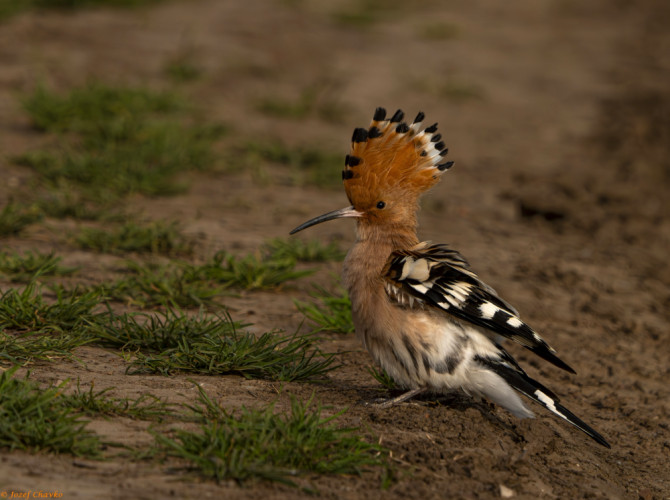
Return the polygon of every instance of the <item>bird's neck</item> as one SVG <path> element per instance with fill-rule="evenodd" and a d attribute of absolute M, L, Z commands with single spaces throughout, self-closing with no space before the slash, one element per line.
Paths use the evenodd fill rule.
<path fill-rule="evenodd" d="M 372 339 L 380 333 L 374 327 L 375 321 L 386 314 L 387 300 L 384 285 L 383 272 L 389 257 L 394 251 L 410 248 L 418 243 L 415 226 L 409 226 L 390 228 L 371 227 L 359 222 L 357 226 L 357 240 L 350 250 L 343 264 L 342 282 L 349 294 L 352 306 L 352 317 L 357 335 L 365 346 L 371 345 Z"/>
<path fill-rule="evenodd" d="M 357 224 L 357 238 L 355 243 L 348 253 L 343 266 L 343 283 L 350 292 L 357 287 L 361 291 L 371 286 L 375 286 L 381 281 L 381 273 L 391 253 L 398 250 L 410 248 L 419 243 L 414 225 L 400 225 L 392 227 L 383 227 L 361 223 Z"/>
<path fill-rule="evenodd" d="M 419 242 L 416 233 L 416 225 L 398 224 L 374 225 L 363 222 L 357 224 L 357 234 L 356 245 L 363 245 L 370 249 L 374 249 L 378 253 L 388 249 L 389 254 L 394 251 L 402 249 L 406 249 L 415 245 Z"/>

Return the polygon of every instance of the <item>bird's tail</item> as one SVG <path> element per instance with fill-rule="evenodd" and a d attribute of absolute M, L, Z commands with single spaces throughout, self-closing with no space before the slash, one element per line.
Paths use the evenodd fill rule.
<path fill-rule="evenodd" d="M 524 371 L 517 367 L 511 366 L 503 360 L 488 359 L 482 361 L 493 371 L 506 381 L 509 385 L 522 394 L 545 407 L 545 408 L 579 429 L 598 443 L 608 448 L 612 448 L 603 436 L 562 405 L 560 404 L 559 399 L 554 393 L 535 380 L 529 377 Z"/>

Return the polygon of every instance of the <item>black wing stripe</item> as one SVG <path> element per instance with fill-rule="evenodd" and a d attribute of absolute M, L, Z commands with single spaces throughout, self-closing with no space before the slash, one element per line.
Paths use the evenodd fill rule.
<path fill-rule="evenodd" d="M 501 359 L 478 356 L 474 359 L 500 376 L 511 386 L 516 390 L 530 399 L 540 404 L 550 411 L 568 422 L 579 429 L 600 444 L 608 448 L 612 448 L 603 436 L 575 415 L 565 407 L 559 403 L 559 398 L 551 391 L 535 380 L 527 376 L 523 370 L 517 369 Z M 511 358 L 502 348 L 501 351 Z"/>

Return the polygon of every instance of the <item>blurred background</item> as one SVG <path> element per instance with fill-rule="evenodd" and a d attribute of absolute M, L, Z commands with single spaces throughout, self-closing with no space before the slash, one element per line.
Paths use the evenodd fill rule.
<path fill-rule="evenodd" d="M 368 0 L 0 0 L 0 234 L 7 249 L 60 253 L 65 263 L 80 268 L 75 283 L 93 284 L 116 279 L 123 252 L 144 252 L 147 260 L 179 255 L 201 264 L 219 250 L 258 253 L 269 238 L 286 238 L 289 230 L 310 217 L 348 205 L 339 177 L 353 128 L 368 125 L 376 106 L 405 110 L 407 120 L 424 110 L 427 125 L 437 121 L 455 165 L 422 204 L 420 238 L 449 243 L 464 253 L 480 273 L 558 345 L 583 376 L 580 383 L 563 381 L 573 394 L 589 394 L 604 421 L 596 427 L 624 448 L 620 455 L 598 461 L 594 490 L 651 499 L 663 489 L 646 481 L 667 465 L 667 428 L 658 425 L 669 413 L 667 327 L 670 320 L 670 202 L 670 3 L 666 0 L 428 1 Z M 307 286 L 298 285 L 288 293 L 225 299 L 238 318 L 253 320 L 259 330 L 300 328 L 304 319 L 293 307 L 292 295 L 306 296 Z M 343 221 L 320 226 L 301 236 L 347 248 L 354 236 L 351 224 Z M 560 498 L 573 496 L 560 473 L 547 480 Z M 332 261 L 318 279 L 323 286 L 332 286 L 340 264 Z M 142 248 L 127 243 L 146 229 L 154 238 Z M 620 468 L 625 450 L 632 469 Z M 641 446 L 649 455 L 632 455 Z M 122 228 L 111 238 L 103 233 Z"/>
<path fill-rule="evenodd" d="M 5 199 L 23 185 L 35 186 L 36 159 L 16 158 L 47 143 L 67 126 L 40 123 L 35 115 L 54 103 L 36 102 L 37 97 L 66 99 L 67 93 L 96 83 L 108 87 L 140 88 L 180 95 L 180 118 L 206 124 L 213 152 L 212 158 L 193 160 L 195 169 L 252 173 L 257 184 L 339 186 L 337 161 L 347 151 L 350 128 L 367 123 L 375 106 L 427 112 L 428 120 L 438 121 L 460 172 L 449 179 L 458 194 L 460 182 L 491 183 L 515 202 L 504 207 L 532 216 L 570 220 L 590 231 L 607 223 L 585 213 L 582 201 L 620 217 L 654 218 L 667 213 L 662 192 L 670 179 L 668 79 L 669 56 L 667 28 L 669 6 L 663 0 L 646 0 L 634 5 L 616 1 L 524 1 L 502 6 L 494 2 L 427 2 L 419 6 L 397 1 L 363 1 L 251 0 L 246 2 L 130 0 L 3 0 L 0 4 L 0 148 L 9 191 L 0 191 Z M 76 187 L 76 174 L 49 170 L 61 189 Z M 272 164 L 289 165 L 288 171 L 272 169 Z M 130 185 L 126 192 L 148 192 Z M 657 228 L 667 234 L 667 224 Z"/>

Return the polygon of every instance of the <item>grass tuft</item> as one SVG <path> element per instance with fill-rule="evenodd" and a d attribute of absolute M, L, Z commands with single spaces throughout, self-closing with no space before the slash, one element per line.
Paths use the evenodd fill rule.
<path fill-rule="evenodd" d="M 23 364 L 37 360 L 48 361 L 58 358 L 71 358 L 73 350 L 83 345 L 90 343 L 91 339 L 79 332 L 62 333 L 55 335 L 49 335 L 29 332 L 7 333 L 0 330 L 0 362 L 7 362 L 13 364 Z"/>
<path fill-rule="evenodd" d="M 112 398 L 106 394 L 114 388 L 110 387 L 99 391 L 94 391 L 94 383 L 86 390 L 82 390 L 78 380 L 76 390 L 71 394 L 63 395 L 61 399 L 64 406 L 89 416 L 122 416 L 139 420 L 154 420 L 161 421 L 174 415 L 172 406 L 159 398 L 150 394 L 143 394 L 134 400 L 130 398 Z"/>
<path fill-rule="evenodd" d="M 354 432 L 358 429 L 337 427 L 333 422 L 342 412 L 329 416 L 322 416 L 323 407 L 313 404 L 313 398 L 304 403 L 292 397 L 290 412 L 275 414 L 273 404 L 263 410 L 242 408 L 238 416 L 228 412 L 198 387 L 200 394 L 200 411 L 205 421 L 197 431 L 175 430 L 173 438 L 155 433 L 156 442 L 166 455 L 183 459 L 189 464 L 189 469 L 205 477 L 221 480 L 232 479 L 240 482 L 257 479 L 276 481 L 295 486 L 291 478 L 311 473 L 322 474 L 360 474 L 365 467 L 386 465 L 385 451 L 379 446 L 365 441 Z"/>
<path fill-rule="evenodd" d="M 0 296 L 0 359 L 15 363 L 22 363 L 34 360 L 47 360 L 56 357 L 70 357 L 73 349 L 92 341 L 86 330 L 102 318 L 102 313 L 93 312 L 103 299 L 98 291 L 81 292 L 77 290 L 66 292 L 62 289 L 58 291 L 54 302 L 49 304 L 45 301 L 38 286 L 33 281 L 20 292 L 15 289 L 9 289 Z"/>
<path fill-rule="evenodd" d="M 33 281 L 43 276 L 61 276 L 74 273 L 78 268 L 73 267 L 65 267 L 58 265 L 62 258 L 54 255 L 53 253 L 45 254 L 38 252 L 27 251 L 22 255 L 16 252 L 0 251 L 0 273 L 7 275 L 14 282 L 28 282 Z"/>
<path fill-rule="evenodd" d="M 28 9 L 31 5 L 33 0 L 0 0 L 0 23 Z"/>
<path fill-rule="evenodd" d="M 190 255 L 193 250 L 193 243 L 187 240 L 181 232 L 177 222 L 158 221 L 141 224 L 128 220 L 123 226 L 109 230 L 94 228 L 83 228 L 76 238 L 76 243 L 83 249 L 109 253 L 121 254 L 128 252 L 149 253 L 165 255 Z"/>
<path fill-rule="evenodd" d="M 312 322 L 317 326 L 312 332 L 324 332 L 353 333 L 355 330 L 351 314 L 351 303 L 346 290 L 341 290 L 339 294 L 332 293 L 319 286 L 315 285 L 316 292 L 310 294 L 321 303 L 319 304 L 294 301 L 297 308 L 302 313 Z"/>
<path fill-rule="evenodd" d="M 86 199 L 109 203 L 120 197 L 135 193 L 153 196 L 168 196 L 183 192 L 187 187 L 178 177 L 179 173 L 190 169 L 203 170 L 212 165 L 215 159 L 211 149 L 212 143 L 223 131 L 215 126 L 202 126 L 185 128 L 176 124 L 168 123 L 145 125 L 128 137 L 117 141 L 96 137 L 95 141 L 81 146 L 66 146 L 57 153 L 40 151 L 26 153 L 13 158 L 16 164 L 32 168 L 46 181 L 52 185 L 67 183 L 72 184 L 85 191 Z"/>
<path fill-rule="evenodd" d="M 327 122 L 340 123 L 346 114 L 346 106 L 338 99 L 339 86 L 337 82 L 325 80 L 304 88 L 296 100 L 290 100 L 275 96 L 267 96 L 256 103 L 257 110 L 266 115 L 278 118 L 301 120 L 313 115 Z"/>
<path fill-rule="evenodd" d="M 341 188 L 341 177 L 332 174 L 334 170 L 342 161 L 342 154 L 325 152 L 317 149 L 298 147 L 291 148 L 278 141 L 274 142 L 251 142 L 247 144 L 242 155 L 244 164 L 254 165 L 263 162 L 277 163 L 290 167 L 290 175 L 289 182 L 294 185 L 313 185 L 326 188 Z"/>
<path fill-rule="evenodd" d="M 203 69 L 192 61 L 192 56 L 188 53 L 182 53 L 171 59 L 165 64 L 164 69 L 165 74 L 172 80 L 177 83 L 185 83 L 192 82 L 200 78 L 203 73 Z"/>
<path fill-rule="evenodd" d="M 53 132 L 76 132 L 88 137 L 97 138 L 101 137 L 119 139 L 126 138 L 135 131 L 137 117 L 143 117 L 152 113 L 170 113 L 178 110 L 182 106 L 174 94 L 160 93 L 138 88 L 116 88 L 97 83 L 92 83 L 83 87 L 74 89 L 67 95 L 61 96 L 51 92 L 42 86 L 36 88 L 33 93 L 23 100 L 24 107 L 30 115 L 35 127 L 42 131 Z"/>
<path fill-rule="evenodd" d="M 368 29 L 382 21 L 387 19 L 393 16 L 397 16 L 405 10 L 404 3 L 397 0 L 358 0 L 347 3 L 348 5 L 332 13 L 332 17 L 334 21 L 343 26 L 361 29 Z"/>
<path fill-rule="evenodd" d="M 100 290 L 112 299 L 135 305 L 144 306 L 168 305 L 176 307 L 190 307 L 211 304 L 213 299 L 231 289 L 244 289 L 249 290 L 278 288 L 287 281 L 294 280 L 311 274 L 313 270 L 295 270 L 296 261 L 288 258 L 263 258 L 254 254 L 238 257 L 226 252 L 219 252 L 210 259 L 199 265 L 182 262 L 173 262 L 166 265 L 129 263 L 130 276 L 101 286 Z"/>
<path fill-rule="evenodd" d="M 203 170 L 211 167 L 215 160 L 212 145 L 226 130 L 220 125 L 197 125 L 183 126 L 175 115 L 185 107 L 175 95 L 138 88 L 116 88 L 94 83 L 61 96 L 40 87 L 24 100 L 24 107 L 30 115 L 35 127 L 45 132 L 65 135 L 66 139 L 58 149 L 47 151 L 32 151 L 13 158 L 14 163 L 32 168 L 41 175 L 42 179 L 53 186 L 72 185 L 85 192 L 85 199 L 108 203 L 132 193 L 151 195 L 170 195 L 185 191 L 185 186 L 178 175 L 189 169 Z"/>
<path fill-rule="evenodd" d="M 295 270 L 295 260 L 287 257 L 270 255 L 267 259 L 253 253 L 240 257 L 224 252 L 218 252 L 211 260 L 203 265 L 192 268 L 194 274 L 208 280 L 212 280 L 227 287 L 241 288 L 248 290 L 277 288 L 287 281 L 294 280 L 312 274 L 314 270 Z"/>
<path fill-rule="evenodd" d="M 132 373 L 158 373 L 166 375 L 177 372 L 183 372 L 214 375 L 236 373 L 246 377 L 283 381 L 306 380 L 319 380 L 334 367 L 334 355 L 321 352 L 316 346 L 316 339 L 311 336 L 284 335 L 274 332 L 268 332 L 257 337 L 252 333 L 238 331 L 248 325 L 235 322 L 227 315 L 205 316 L 202 312 L 193 318 L 179 312 L 169 311 L 150 315 L 142 313 L 121 315 L 99 327 L 96 334 L 104 345 L 119 348 L 131 354 L 132 360 L 128 370 Z"/>
<path fill-rule="evenodd" d="M 32 0 L 35 6 L 44 8 L 61 9 L 76 9 L 99 6 L 100 7 L 123 7 L 130 8 L 159 3 L 166 0 Z"/>
<path fill-rule="evenodd" d="M 69 218 L 88 221 L 121 222 L 127 219 L 117 201 L 106 202 L 100 198 L 94 199 L 74 187 L 64 179 L 60 179 L 53 185 L 47 186 L 47 191 L 34 202 L 35 209 L 47 217 L 61 219 Z"/>
<path fill-rule="evenodd" d="M 382 387 L 388 390 L 394 390 L 400 388 L 393 379 L 383 368 L 374 366 L 369 366 L 368 371 L 373 378 L 382 385 Z"/>
<path fill-rule="evenodd" d="M 303 93 L 295 102 L 277 97 L 266 97 L 258 102 L 256 108 L 264 114 L 275 117 L 292 119 L 297 120 L 306 118 L 312 110 L 313 104 L 313 96 L 309 93 Z"/>
<path fill-rule="evenodd" d="M 37 211 L 24 207 L 22 207 L 10 201 L 0 212 L 0 237 L 5 237 L 19 234 L 25 227 L 40 219 L 41 217 Z"/>
<path fill-rule="evenodd" d="M 61 453 L 69 453 L 76 456 L 98 457 L 102 447 L 97 435 L 85 429 L 87 422 L 72 413 L 72 409 L 62 404 L 61 392 L 65 383 L 46 389 L 41 388 L 27 378 L 12 378 L 18 367 L 14 366 L 0 374 L 0 447 L 30 451 L 42 451 Z"/>
<path fill-rule="evenodd" d="M 53 332 L 73 332 L 93 324 L 100 319 L 102 313 L 92 312 L 104 300 L 99 291 L 80 292 L 78 289 L 67 291 L 61 288 L 56 291 L 55 301 L 51 304 L 46 303 L 41 293 L 41 289 L 34 283 L 30 283 L 20 292 L 15 289 L 9 289 L 0 296 L 0 329 L 21 332 L 29 331 L 38 333 Z"/>
<path fill-rule="evenodd" d="M 265 246 L 267 253 L 274 259 L 292 259 L 299 262 L 318 262 L 339 261 L 343 259 L 345 254 L 335 242 L 325 244 L 319 240 L 314 240 L 306 241 L 296 238 L 287 239 L 275 238 L 268 241 Z"/>
<path fill-rule="evenodd" d="M 0 0 L 0 22 L 7 20 L 13 16 L 32 9 L 68 9 L 70 10 L 100 6 L 105 7 L 129 8 L 158 3 L 165 0 Z"/>
<path fill-rule="evenodd" d="M 166 305 L 174 307 L 196 307 L 212 303 L 214 298 L 224 293 L 226 286 L 204 279 L 194 271 L 195 266 L 184 263 L 173 263 L 169 265 L 143 264 L 130 261 L 127 263 L 130 276 L 100 286 L 99 289 L 111 299 L 135 306 L 148 307 Z"/>

